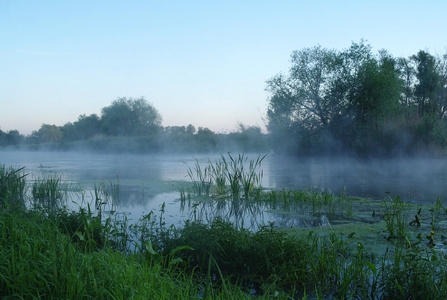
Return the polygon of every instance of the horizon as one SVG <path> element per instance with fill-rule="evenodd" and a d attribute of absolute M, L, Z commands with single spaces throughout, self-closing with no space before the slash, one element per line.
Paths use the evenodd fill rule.
<path fill-rule="evenodd" d="M 0 127 L 1 131 L 17 130 L 25 136 L 37 131 L 43 123 L 59 126 L 76 121 L 80 115 L 101 114 L 101 109 L 121 97 L 144 98 L 155 107 L 163 118 L 162 126 L 193 126 L 207 128 L 217 133 L 228 133 L 236 130 L 239 123 L 265 128 L 264 120 L 268 102 L 265 82 L 277 74 L 289 72 L 291 52 L 316 45 L 341 50 L 362 39 L 372 46 L 374 54 L 383 48 L 396 57 L 408 57 L 424 49 L 437 56 L 447 52 L 443 29 L 447 27 L 447 20 L 442 16 L 447 7 L 446 1 L 376 1 L 372 3 L 319 1 L 314 3 L 299 1 L 259 1 L 235 2 L 171 1 L 167 3 L 137 1 L 121 2 L 117 1 L 73 2 L 61 2 L 48 0 L 43 2 L 23 1 L 1 1 L 0 6 L 0 36 L 5 44 L 0 50 L 0 99 L 2 107 L 0 111 Z"/>

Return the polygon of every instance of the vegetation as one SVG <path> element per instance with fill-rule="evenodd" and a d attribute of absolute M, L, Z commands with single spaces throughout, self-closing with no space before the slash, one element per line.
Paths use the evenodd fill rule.
<path fill-rule="evenodd" d="M 44 124 L 30 135 L 25 137 L 16 130 L 0 131 L 0 146 L 18 148 L 55 150 L 84 149 L 93 151 L 142 152 L 194 152 L 235 151 L 246 152 L 265 151 L 272 146 L 276 152 L 297 155 L 335 154 L 344 153 L 366 156 L 387 156 L 424 154 L 445 155 L 447 144 L 447 55 L 435 56 L 424 49 L 407 58 L 395 57 L 384 49 L 374 54 L 371 47 L 362 40 L 343 50 L 328 49 L 318 46 L 294 51 L 291 55 L 291 65 L 288 75 L 280 74 L 267 81 L 267 89 L 270 94 L 266 118 L 269 135 L 263 134 L 258 126 L 246 126 L 241 123 L 236 131 L 228 134 L 216 134 L 207 128 L 199 127 L 197 131 L 194 125 L 161 127 L 161 116 L 154 106 L 143 98 L 118 98 L 108 106 L 102 108 L 101 115 L 80 115 L 77 121 L 60 126 Z"/>
<path fill-rule="evenodd" d="M 343 194 L 335 196 L 326 192 L 308 191 L 260 191 L 249 198 L 232 197 L 229 181 L 224 191 L 228 197 L 222 198 L 219 193 L 209 193 L 209 199 L 197 198 L 201 202 L 218 201 L 265 204 L 292 212 L 298 207 L 318 218 L 332 214 L 329 225 L 317 225 L 296 230 L 276 227 L 272 224 L 260 226 L 257 230 L 249 230 L 220 218 L 214 218 L 207 221 L 199 219 L 187 221 L 182 228 L 164 225 L 163 208 L 157 216 L 153 211 L 131 225 L 126 218 L 119 218 L 117 213 L 105 214 L 104 205 L 119 194 L 119 182 L 95 185 L 95 199 L 93 209 L 88 203 L 75 211 L 70 211 L 63 205 L 56 205 L 47 199 L 56 194 L 56 200 L 66 199 L 67 188 L 59 177 L 40 178 L 34 181 L 29 204 L 22 193 L 26 190 L 23 169 L 15 170 L 2 167 L 0 179 L 1 194 L 0 225 L 0 296 L 23 298 L 175 298 L 222 299 L 272 298 L 283 299 L 297 298 L 310 299 L 320 298 L 417 299 L 444 299 L 447 294 L 447 281 L 444 275 L 447 268 L 447 259 L 438 246 L 447 230 L 442 222 L 447 216 L 446 208 L 440 198 L 431 206 L 413 205 L 396 198 L 383 202 L 366 201 Z M 376 226 L 365 234 L 360 233 L 360 219 Z M 225 177 L 233 169 L 225 167 L 211 172 Z M 229 160 L 251 165 L 242 155 Z M 223 156 L 221 161 L 210 163 L 211 169 L 225 164 Z M 410 222 L 410 211 L 415 211 L 419 222 Z M 375 245 L 380 238 L 387 247 L 379 248 Z M 197 201 L 191 190 L 190 201 Z M 256 165 L 263 157 L 250 161 Z M 343 220 L 348 220 L 354 227 L 349 227 Z M 381 237 L 382 233 L 388 233 L 387 239 Z M 376 212 L 372 208 L 383 207 Z"/>
<path fill-rule="evenodd" d="M 187 126 L 175 126 L 161 127 L 162 118 L 158 111 L 147 101 L 143 98 L 118 98 L 109 106 L 103 108 L 100 116 L 93 114 L 88 116 L 84 114 L 79 116 L 78 120 L 73 123 L 69 122 L 62 126 L 43 124 L 40 129 L 25 137 L 15 130 L 4 132 L 0 130 L 0 147 L 18 148 L 32 150 L 79 150 L 103 152 L 130 152 L 137 153 L 172 152 L 176 153 L 185 152 L 198 152 L 235 151 L 251 152 L 256 151 L 264 151 L 268 149 L 268 136 L 262 133 L 259 126 L 247 126 L 239 124 L 237 131 L 226 134 L 217 134 L 206 128 L 200 126 L 197 130 L 191 123 Z"/>
<path fill-rule="evenodd" d="M 423 50 L 408 58 L 396 58 L 383 49 L 375 56 L 370 46 L 362 42 L 353 43 L 350 48 L 340 51 L 324 48 L 320 46 L 294 51 L 291 56 L 291 66 L 288 75 L 279 74 L 266 83 L 270 92 L 269 106 L 267 111 L 268 125 L 276 151 L 302 155 L 336 153 L 345 152 L 367 156 L 378 156 L 419 153 L 445 154 L 447 136 L 446 110 L 447 104 L 447 55 L 436 57 Z"/>

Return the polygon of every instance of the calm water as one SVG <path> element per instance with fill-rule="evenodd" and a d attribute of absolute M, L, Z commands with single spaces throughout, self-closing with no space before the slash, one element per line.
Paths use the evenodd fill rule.
<path fill-rule="evenodd" d="M 280 226 L 288 226 L 297 220 L 284 220 L 283 216 L 264 212 L 262 207 L 256 207 L 249 203 L 240 203 L 239 207 L 232 207 L 223 201 L 204 204 L 200 209 L 190 210 L 179 202 L 179 192 L 162 192 L 153 186 L 153 182 L 166 181 L 189 181 L 187 174 L 188 165 L 193 167 L 195 157 L 205 166 L 209 160 L 213 161 L 220 159 L 220 154 L 202 155 L 116 155 L 46 152 L 30 152 L 8 151 L 0 153 L 0 164 L 16 168 L 24 166 L 29 179 L 50 174 L 56 174 L 71 182 L 100 182 L 106 180 L 115 180 L 119 176 L 121 209 L 136 219 L 151 211 L 158 211 L 165 202 L 165 221 L 170 224 L 180 224 L 185 219 L 194 217 L 210 219 L 217 215 L 234 218 L 235 222 L 244 222 L 246 226 L 255 226 L 261 222 L 274 222 Z M 419 202 L 432 203 L 440 196 L 444 201 L 447 195 L 447 161 L 443 159 L 358 160 L 346 158 L 334 159 L 325 158 L 287 159 L 269 154 L 262 163 L 264 187 L 276 189 L 306 189 L 311 188 L 325 190 L 337 193 L 344 190 L 353 195 L 383 198 L 389 195 L 398 195 L 407 200 Z M 250 154 L 248 158 L 256 158 L 258 154 Z"/>

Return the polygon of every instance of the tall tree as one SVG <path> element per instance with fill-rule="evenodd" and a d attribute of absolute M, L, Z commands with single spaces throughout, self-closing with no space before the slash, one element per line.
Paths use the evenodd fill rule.
<path fill-rule="evenodd" d="M 335 51 L 316 46 L 293 52 L 291 56 L 292 65 L 288 77 L 281 74 L 276 76 L 267 82 L 268 90 L 271 94 L 269 106 L 267 113 L 269 131 L 284 141 L 283 135 L 294 136 L 294 140 L 289 140 L 288 144 L 280 146 L 287 148 L 309 148 L 313 143 L 317 143 L 323 132 L 327 130 L 343 104 L 333 97 L 331 89 L 335 84 L 336 74 L 340 72 L 340 59 Z"/>
<path fill-rule="evenodd" d="M 84 114 L 79 116 L 77 121 L 73 123 L 75 130 L 78 139 L 84 140 L 92 137 L 96 135 L 100 132 L 101 125 L 101 121 L 98 115 L 94 114 L 87 116 Z"/>
<path fill-rule="evenodd" d="M 417 54 L 410 57 L 415 61 L 417 70 L 416 71 L 417 84 L 415 86 L 414 96 L 418 105 L 419 113 L 421 117 L 427 113 L 431 114 L 435 114 L 438 112 L 438 108 L 436 104 L 436 98 L 440 85 L 440 81 L 441 79 L 437 69 L 435 57 L 425 51 L 419 51 Z"/>
<path fill-rule="evenodd" d="M 111 105 L 103 108 L 101 118 L 102 125 L 100 130 L 105 134 L 115 136 L 149 135 L 157 132 L 161 125 L 161 116 L 155 108 L 143 98 L 134 99 L 124 97 L 113 101 Z"/>
<path fill-rule="evenodd" d="M 384 51 L 380 52 L 378 56 L 373 55 L 370 46 L 361 41 L 360 43 L 353 43 L 350 48 L 342 51 L 329 50 L 320 47 L 306 48 L 292 53 L 292 65 L 288 76 L 279 74 L 266 83 L 271 94 L 267 113 L 268 121 L 268 128 L 275 140 L 273 145 L 279 145 L 288 151 L 297 151 L 303 153 L 324 150 L 333 152 L 335 147 L 365 151 L 365 137 L 376 138 L 383 136 L 384 124 L 399 113 L 399 100 L 402 83 L 396 59 Z M 279 143 L 285 140 L 287 144 Z"/>
<path fill-rule="evenodd" d="M 63 134 L 60 128 L 56 125 L 42 124 L 40 129 L 32 134 L 36 136 L 38 142 L 41 143 L 55 143 L 59 142 L 62 138 Z"/>

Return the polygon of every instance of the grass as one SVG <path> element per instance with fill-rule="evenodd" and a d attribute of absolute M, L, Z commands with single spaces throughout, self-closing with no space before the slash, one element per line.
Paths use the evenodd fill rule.
<path fill-rule="evenodd" d="M 344 192 L 339 195 L 311 190 L 287 191 L 265 191 L 249 194 L 248 200 L 243 191 L 239 200 L 223 198 L 206 202 L 210 205 L 231 205 L 233 211 L 241 216 L 243 208 L 252 209 L 262 204 L 272 208 L 293 210 L 330 218 L 331 227 L 318 226 L 311 228 L 277 228 L 272 224 L 261 226 L 256 230 L 249 230 L 214 215 L 205 220 L 197 214 L 181 228 L 167 225 L 164 220 L 164 206 L 157 212 L 150 212 L 131 225 L 125 215 L 117 213 L 105 214 L 101 207 L 119 196 L 119 182 L 96 186 L 94 203 L 70 212 L 63 204 L 52 210 L 53 202 L 37 196 L 63 195 L 66 188 L 57 177 L 44 178 L 34 182 L 36 197 L 31 190 L 29 201 L 39 201 L 39 205 L 26 205 L 26 183 L 23 170 L 0 169 L 1 189 L 0 230 L 0 297 L 26 299 L 32 298 L 169 299 L 243 299 L 251 298 L 270 299 L 338 299 L 347 298 L 370 299 L 444 299 L 447 295 L 447 260 L 442 243 L 446 230 L 445 226 L 446 212 L 441 199 L 432 205 L 412 205 L 397 197 L 375 202 L 349 196 Z M 199 205 L 183 190 L 185 201 L 189 201 L 200 211 Z M 418 216 L 419 224 L 410 222 L 411 211 Z M 362 234 L 360 225 L 370 228 Z M 436 246 L 429 246 L 429 239 L 436 241 Z M 226 184 L 225 193 L 233 193 Z M 373 248 L 380 242 L 384 247 Z M 436 232 L 430 233 L 435 224 Z M 246 174 L 256 168 L 248 168 Z M 336 223 L 341 219 L 348 222 Z"/>
<path fill-rule="evenodd" d="M 192 191 L 199 196 L 218 196 L 221 198 L 226 196 L 230 197 L 234 200 L 239 200 L 242 195 L 245 200 L 249 200 L 259 190 L 263 174 L 260 169 L 262 161 L 267 155 L 259 156 L 255 159 L 248 160 L 248 157 L 239 153 L 237 157 L 228 152 L 228 157 L 221 155 L 220 159 L 214 162 L 208 161 L 208 165 L 202 167 L 196 158 L 194 167 L 188 167 L 187 171 L 190 179 L 193 185 Z"/>
<path fill-rule="evenodd" d="M 10 205 L 25 206 L 25 192 L 26 179 L 25 181 L 26 174 L 23 173 L 24 168 L 20 168 L 16 170 L 11 168 L 7 168 L 3 165 L 0 165 L 0 207 L 4 208 Z"/>

